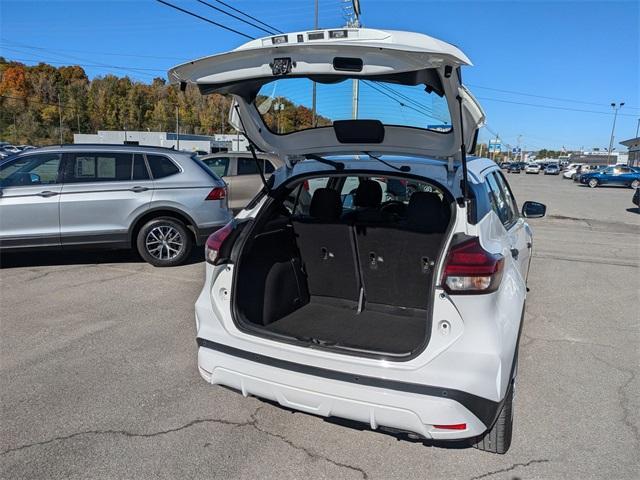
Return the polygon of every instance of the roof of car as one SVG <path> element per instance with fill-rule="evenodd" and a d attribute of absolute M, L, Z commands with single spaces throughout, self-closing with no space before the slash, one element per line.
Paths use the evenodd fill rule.
<path fill-rule="evenodd" d="M 118 150 L 153 153 L 167 153 L 187 155 L 192 155 L 192 152 L 177 150 L 165 147 L 135 145 L 113 144 L 91 144 L 66 144 L 50 145 L 35 149 L 29 149 L 25 152 L 31 153 L 38 152 L 58 151 L 63 150 L 65 151 L 88 150 L 86 149 L 107 151 L 112 150 Z"/>

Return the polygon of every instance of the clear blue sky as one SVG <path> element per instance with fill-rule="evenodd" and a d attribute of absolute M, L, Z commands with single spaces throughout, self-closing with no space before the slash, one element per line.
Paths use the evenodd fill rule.
<path fill-rule="evenodd" d="M 490 129 L 498 132 L 505 143 L 514 143 L 520 133 L 527 148 L 602 148 L 608 145 L 612 122 L 610 102 L 626 101 L 616 126 L 616 148 L 623 149 L 617 142 L 634 136 L 640 112 L 640 3 L 636 1 L 445 1 L 361 0 L 363 25 L 370 27 L 409 30 L 426 33 L 457 45 L 469 56 L 475 66 L 464 69 L 463 78 L 485 107 Z M 124 1 L 17 1 L 3 0 L 0 4 L 0 54 L 30 64 L 44 61 L 56 64 L 81 64 L 91 77 L 111 72 L 147 81 L 156 76 L 165 76 L 167 68 L 181 61 L 234 48 L 246 39 L 166 7 L 152 0 Z M 312 28 L 313 24 L 313 0 L 224 0 L 229 3 L 284 31 Z M 263 36 L 262 32 L 224 16 L 193 0 L 168 0 L 181 6 L 254 36 Z M 343 26 L 341 0 L 320 0 L 320 27 Z M 522 103 L 551 106 L 555 109 L 529 106 Z M 484 129 L 480 139 L 487 139 L 492 135 Z"/>

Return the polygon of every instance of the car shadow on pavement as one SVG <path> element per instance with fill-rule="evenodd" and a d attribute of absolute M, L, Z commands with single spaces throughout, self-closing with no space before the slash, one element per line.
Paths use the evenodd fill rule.
<path fill-rule="evenodd" d="M 631 208 L 627 208 L 626 211 L 631 213 L 640 214 L 640 207 L 635 207 Z"/>
<path fill-rule="evenodd" d="M 0 252 L 0 269 L 39 266 L 78 265 L 110 264 L 125 263 L 145 263 L 134 250 L 98 250 L 80 249 L 74 250 L 52 249 L 48 250 L 9 252 Z M 188 265 L 204 261 L 204 253 L 202 248 L 195 247 L 190 256 L 184 264 Z"/>
<path fill-rule="evenodd" d="M 295 414 L 315 417 L 320 419 L 327 423 L 346 428 L 362 431 L 368 431 L 377 434 L 389 436 L 394 438 L 398 441 L 405 441 L 409 443 L 420 443 L 427 447 L 432 447 L 448 449 L 468 449 L 473 447 L 469 441 L 438 441 L 422 438 L 413 433 L 400 431 L 385 427 L 380 427 L 374 430 L 366 423 L 335 417 L 326 417 L 320 416 L 294 409 L 281 405 L 277 402 L 268 399 L 255 397 L 259 401 L 270 405 L 282 410 Z M 234 388 L 224 387 L 231 391 L 237 392 Z"/>

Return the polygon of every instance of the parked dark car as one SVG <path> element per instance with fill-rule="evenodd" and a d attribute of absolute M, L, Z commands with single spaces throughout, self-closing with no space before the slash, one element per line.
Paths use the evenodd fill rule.
<path fill-rule="evenodd" d="M 640 188 L 640 172 L 635 168 L 624 165 L 617 165 L 608 167 L 602 170 L 583 174 L 580 177 L 580 183 L 587 185 L 593 189 L 601 185 L 614 185 L 630 187 L 637 189 Z"/>
<path fill-rule="evenodd" d="M 520 174 L 522 170 L 523 166 L 522 164 L 518 162 L 513 162 L 515 163 L 510 164 L 506 171 L 509 173 L 515 173 Z"/>

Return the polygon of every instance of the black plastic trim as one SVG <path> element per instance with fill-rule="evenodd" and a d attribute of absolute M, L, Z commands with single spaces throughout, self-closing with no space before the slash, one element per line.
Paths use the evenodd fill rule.
<path fill-rule="evenodd" d="M 360 375 L 297 363 L 247 351 L 201 338 L 197 338 L 198 346 L 243 359 L 282 369 L 323 378 L 390 390 L 450 399 L 461 404 L 482 421 L 485 426 L 489 426 L 493 424 L 502 407 L 502 402 L 497 402 L 460 390 L 373 377 Z"/>

